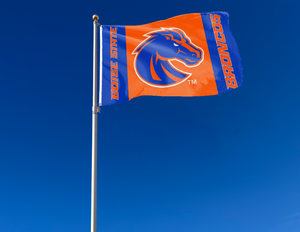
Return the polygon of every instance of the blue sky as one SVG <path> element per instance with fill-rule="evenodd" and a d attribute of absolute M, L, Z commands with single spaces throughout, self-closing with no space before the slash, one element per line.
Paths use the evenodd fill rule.
<path fill-rule="evenodd" d="M 93 14 L 99 14 L 101 24 L 138 25 L 164 19 L 181 14 L 217 11 L 229 12 L 231 29 L 239 47 L 244 69 L 243 85 L 238 89 L 217 96 L 185 98 L 175 97 L 139 97 L 125 103 L 103 107 L 98 118 L 98 231 L 113 232 L 170 232 L 300 232 L 300 161 L 299 58 L 299 1 L 246 1 L 187 0 L 183 1 L 46 1 L 0 1 L 0 104 L 0 232 L 81 232 L 90 230 L 90 214 L 92 67 Z"/>

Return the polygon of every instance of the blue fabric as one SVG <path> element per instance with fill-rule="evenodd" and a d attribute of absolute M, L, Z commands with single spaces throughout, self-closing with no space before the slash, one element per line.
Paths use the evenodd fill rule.
<path fill-rule="evenodd" d="M 102 79 L 102 105 L 107 105 L 119 103 L 128 101 L 128 86 L 127 67 L 126 44 L 125 26 L 108 26 L 102 25 L 102 50 L 103 48 L 102 55 L 103 53 L 102 60 L 103 64 L 102 68 L 103 72 Z M 113 99 L 111 96 L 111 84 L 112 80 L 111 75 L 111 62 L 118 64 L 118 77 L 114 77 L 118 80 L 118 88 L 119 100 Z M 111 39 L 110 32 L 111 34 L 110 27 L 117 28 L 117 37 L 112 37 L 117 40 L 116 45 L 117 43 L 117 58 L 111 56 Z"/>

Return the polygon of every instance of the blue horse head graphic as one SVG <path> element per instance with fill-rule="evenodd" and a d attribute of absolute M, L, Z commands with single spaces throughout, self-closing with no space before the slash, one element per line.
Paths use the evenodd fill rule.
<path fill-rule="evenodd" d="M 163 28 L 160 30 L 151 32 L 143 35 L 149 37 L 136 47 L 133 53 L 136 55 L 134 65 L 136 73 L 141 80 L 147 84 L 155 87 L 162 88 L 174 86 L 181 83 L 189 78 L 191 74 L 177 69 L 171 62 L 173 59 L 183 63 L 186 67 L 194 67 L 198 65 L 203 61 L 204 55 L 203 50 L 192 43 L 190 39 L 183 30 L 176 28 Z"/>

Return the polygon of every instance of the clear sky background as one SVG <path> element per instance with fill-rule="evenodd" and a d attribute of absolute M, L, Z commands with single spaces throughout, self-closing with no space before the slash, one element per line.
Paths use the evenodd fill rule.
<path fill-rule="evenodd" d="M 0 232 L 77 232 L 90 231 L 91 132 L 92 120 L 92 70 L 93 14 L 99 14 L 101 24 L 139 25 L 187 13 L 197 13 L 215 11 L 229 12 L 231 29 L 239 47 L 244 69 L 244 81 L 240 88 L 217 96 L 184 98 L 176 97 L 139 97 L 125 103 L 103 107 L 99 115 L 98 142 L 98 231 L 105 232 L 300 232 L 300 157 L 299 56 L 300 52 L 299 1 L 283 0 L 278 1 L 254 0 L 219 1 L 215 0 L 151 1 L 15 1 L 0 1 Z"/>

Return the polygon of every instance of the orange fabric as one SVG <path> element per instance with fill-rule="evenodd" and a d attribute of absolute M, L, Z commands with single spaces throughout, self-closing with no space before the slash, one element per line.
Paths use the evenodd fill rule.
<path fill-rule="evenodd" d="M 126 48 L 127 52 L 129 100 L 142 95 L 175 96 L 195 96 L 216 95 L 218 92 L 215 80 L 205 34 L 200 14 L 189 14 L 171 18 L 166 20 L 159 21 L 143 25 L 135 26 L 126 26 Z M 163 88 L 159 88 L 151 86 L 143 82 L 137 75 L 134 68 L 135 55 L 133 53 L 137 46 L 147 38 L 145 34 L 161 29 L 162 28 L 178 28 L 184 31 L 193 44 L 201 48 L 204 52 L 204 60 L 197 67 L 188 67 L 179 61 L 173 60 L 171 62 L 176 68 L 187 73 L 191 73 L 190 78 L 175 86 Z"/>

